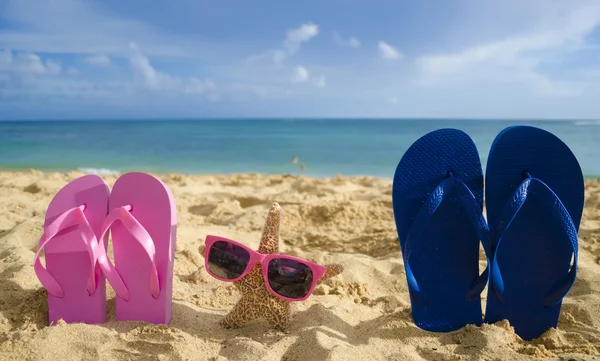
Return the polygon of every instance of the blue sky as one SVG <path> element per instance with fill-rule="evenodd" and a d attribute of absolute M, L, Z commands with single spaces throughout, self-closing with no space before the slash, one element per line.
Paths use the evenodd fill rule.
<path fill-rule="evenodd" d="M 242 1 L 162 0 L 146 1 L 0 0 L 0 119 L 211 117 L 448 117 L 493 118 L 600 118 L 600 2 L 596 0 L 515 0 L 493 1 L 469 0 L 369 0 Z"/>

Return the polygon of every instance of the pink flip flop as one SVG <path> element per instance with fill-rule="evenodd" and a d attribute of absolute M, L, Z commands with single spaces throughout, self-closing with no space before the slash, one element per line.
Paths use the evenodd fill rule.
<path fill-rule="evenodd" d="M 65 322 L 104 323 L 106 315 L 106 296 L 105 279 L 97 264 L 99 239 L 106 243 L 108 237 L 97 237 L 101 232 L 101 226 L 108 212 L 109 186 L 97 175 L 87 175 L 71 181 L 55 195 L 48 207 L 45 218 L 44 229 L 34 260 L 34 270 L 42 285 L 48 292 L 49 323 L 53 324 L 62 318 Z M 44 249 L 46 268 L 42 265 L 39 256 Z"/>
<path fill-rule="evenodd" d="M 158 324 L 168 324 L 171 318 L 173 272 L 177 219 L 177 214 L 174 198 L 166 185 L 154 177 L 144 173 L 128 173 L 121 176 L 114 184 L 109 201 L 109 213 L 102 226 L 102 236 L 111 230 L 115 265 L 107 258 L 105 250 L 101 244 L 98 261 L 107 279 L 117 294 L 116 307 L 116 319 L 142 321 Z"/>

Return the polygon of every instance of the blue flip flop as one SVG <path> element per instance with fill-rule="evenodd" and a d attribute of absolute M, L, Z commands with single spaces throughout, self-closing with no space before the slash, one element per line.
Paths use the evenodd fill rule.
<path fill-rule="evenodd" d="M 406 152 L 399 163 L 395 173 L 392 192 L 394 216 L 405 267 L 414 321 L 417 326 L 423 329 L 436 332 L 447 332 L 461 328 L 468 324 L 482 325 L 480 294 L 488 281 L 488 269 L 479 275 L 479 243 L 483 243 L 487 255 L 489 251 L 489 231 L 482 213 L 483 203 L 483 176 L 478 152 L 471 138 L 463 132 L 455 129 L 440 129 L 427 134 L 415 142 Z"/>
<path fill-rule="evenodd" d="M 582 171 L 573 153 L 559 138 L 544 130 L 529 126 L 514 126 L 503 130 L 494 140 L 488 159 L 486 174 L 486 210 L 491 233 L 492 259 L 485 320 L 489 324 L 506 318 L 524 341 L 536 338 L 549 329 L 557 326 L 563 297 L 569 292 L 576 278 L 578 251 L 577 235 L 584 204 L 584 183 Z"/>

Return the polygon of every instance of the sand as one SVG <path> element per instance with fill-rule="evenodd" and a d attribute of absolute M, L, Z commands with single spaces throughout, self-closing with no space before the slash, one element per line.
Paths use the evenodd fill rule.
<path fill-rule="evenodd" d="M 176 198 L 179 217 L 173 298 L 173 317 L 169 326 L 114 321 L 115 293 L 108 288 L 108 323 L 100 325 L 68 324 L 47 325 L 47 297 L 33 271 L 32 262 L 36 245 L 41 234 L 45 210 L 53 195 L 69 181 L 83 174 L 74 172 L 65 174 L 30 172 L 0 172 L 0 360 L 384 360 L 524 360 L 542 358 L 557 360 L 600 360 L 600 180 L 586 181 L 586 205 L 580 232 L 580 264 L 577 282 L 564 301 L 558 330 L 552 328 L 535 341 L 525 342 L 517 337 L 507 321 L 481 327 L 469 326 L 451 333 L 432 333 L 418 329 L 412 321 L 405 277 L 391 207 L 391 180 L 366 177 L 336 177 L 325 179 L 291 176 L 234 175 L 226 176 L 159 176 L 172 190 Z M 257 247 L 266 212 L 273 201 L 279 202 L 284 210 L 281 232 L 281 251 L 322 263 L 340 263 L 346 268 L 343 274 L 321 284 L 309 299 L 296 305 L 294 321 L 286 332 L 272 330 L 265 321 L 257 321 L 235 330 L 224 329 L 217 323 L 236 302 L 239 296 L 230 284 L 217 281 L 207 274 L 197 249 L 207 234 L 221 235 Z M 110 186 L 117 176 L 103 176 Z M 486 266 L 482 255 L 481 269 Z"/>

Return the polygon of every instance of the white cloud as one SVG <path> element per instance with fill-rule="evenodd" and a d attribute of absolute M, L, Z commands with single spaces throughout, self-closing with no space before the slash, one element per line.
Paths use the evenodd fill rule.
<path fill-rule="evenodd" d="M 459 52 L 421 57 L 417 61 L 424 71 L 432 73 L 449 73 L 461 71 L 474 65 L 488 62 L 504 66 L 510 66 L 515 64 L 528 62 L 528 65 L 537 65 L 539 58 L 525 53 L 548 50 L 571 51 L 578 50 L 582 44 L 584 37 L 590 32 L 597 27 L 600 21 L 600 7 L 596 7 L 591 11 L 582 11 L 571 14 L 568 19 L 557 27 L 545 29 L 540 31 L 511 37 L 501 40 L 468 48 Z"/>
<path fill-rule="evenodd" d="M 422 56 L 415 62 L 423 77 L 421 81 L 427 84 L 434 84 L 446 81 L 467 81 L 466 78 L 481 81 L 492 81 L 498 83 L 523 83 L 537 95 L 572 96 L 580 94 L 585 89 L 582 84 L 554 80 L 540 72 L 539 67 L 544 64 L 558 64 L 561 58 L 580 51 L 589 50 L 590 46 L 586 42 L 586 37 L 600 25 L 600 4 L 593 4 L 572 9 L 553 9 L 557 12 L 549 16 L 530 30 L 520 34 L 466 48 L 456 52 Z"/>
<path fill-rule="evenodd" d="M 61 65 L 49 59 L 44 62 L 39 55 L 32 53 L 14 53 L 8 49 L 4 49 L 0 54 L 0 71 L 4 71 L 35 74 L 57 74 L 61 72 Z"/>
<path fill-rule="evenodd" d="M 317 77 L 319 78 L 314 79 L 314 82 L 317 87 L 322 88 L 326 87 L 326 81 L 324 76 Z"/>
<path fill-rule="evenodd" d="M 141 76 L 141 78 L 149 89 L 157 90 L 171 82 L 170 76 L 162 74 L 156 71 L 151 65 L 148 58 L 140 51 L 135 43 L 130 43 L 131 54 L 129 58 L 131 66 L 135 73 Z"/>
<path fill-rule="evenodd" d="M 141 83 L 145 88 L 154 91 L 181 92 L 189 94 L 205 94 L 210 100 L 216 100 L 218 97 L 215 83 L 211 80 L 204 81 L 194 77 L 184 79 L 172 76 L 158 71 L 151 65 L 149 60 L 139 49 L 135 43 L 130 43 L 130 54 L 129 59 L 136 81 Z"/>
<path fill-rule="evenodd" d="M 111 64 L 111 61 L 109 57 L 105 55 L 92 55 L 94 56 L 89 56 L 83 59 L 88 64 L 96 66 L 103 67 L 107 66 Z"/>
<path fill-rule="evenodd" d="M 14 28 L 7 28 L 0 30 L 0 48 L 18 49 L 22 51 L 38 53 L 77 54 L 88 55 L 103 54 L 109 56 L 127 56 L 129 50 L 127 45 L 132 39 L 143 46 L 147 55 L 177 58 L 206 58 L 218 53 L 218 49 L 193 37 L 177 35 L 164 30 L 149 22 L 125 17 L 113 11 L 109 11 L 109 5 L 102 2 L 67 0 L 42 1 L 36 0 L 0 0 L 0 23 L 4 20 L 19 26 Z"/>
<path fill-rule="evenodd" d="M 61 65 L 58 63 L 48 59 L 45 63 L 45 72 L 49 74 L 57 74 L 61 72 Z M 37 59 L 36 61 L 40 59 L 38 55 L 37 57 L 36 55 Z"/>
<path fill-rule="evenodd" d="M 307 69 L 305 67 L 301 66 L 297 66 L 294 70 L 294 74 L 292 76 L 291 81 L 294 83 L 300 83 L 307 82 L 309 79 L 309 73 Z"/>
<path fill-rule="evenodd" d="M 269 51 L 264 54 L 250 57 L 250 60 L 261 59 L 267 57 L 271 57 L 275 63 L 279 65 L 287 58 L 298 52 L 303 43 L 307 42 L 319 34 L 319 29 L 318 25 L 311 23 L 306 23 L 298 27 L 287 31 L 285 40 L 283 42 L 283 47 L 279 49 Z"/>
<path fill-rule="evenodd" d="M 215 83 L 211 80 L 202 81 L 202 80 L 195 78 L 191 78 L 185 85 L 183 89 L 184 92 L 190 94 L 208 94 L 208 99 L 215 100 L 219 99 L 219 94 L 215 93 L 216 87 Z"/>
<path fill-rule="evenodd" d="M 325 76 L 322 75 L 317 77 L 311 77 L 309 71 L 304 66 L 298 66 L 294 68 L 293 74 L 290 79 L 291 82 L 297 84 L 310 82 L 313 85 L 320 88 L 325 88 L 327 86 Z"/>
<path fill-rule="evenodd" d="M 403 54 L 399 52 L 399 51 L 389 44 L 383 41 L 379 41 L 378 43 L 378 47 L 379 55 L 384 59 L 401 59 L 403 56 Z"/>
<path fill-rule="evenodd" d="M 353 48 L 357 48 L 361 46 L 361 43 L 359 39 L 355 37 L 350 37 L 346 39 L 342 37 L 339 33 L 335 32 L 334 31 L 333 38 L 337 45 L 342 46 L 347 46 Z"/>
<path fill-rule="evenodd" d="M 307 41 L 319 34 L 319 27 L 315 24 L 311 23 L 307 23 L 302 25 L 298 28 L 289 30 L 285 39 L 284 44 L 290 52 L 295 52 L 301 43 Z"/>

